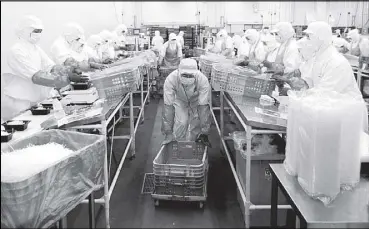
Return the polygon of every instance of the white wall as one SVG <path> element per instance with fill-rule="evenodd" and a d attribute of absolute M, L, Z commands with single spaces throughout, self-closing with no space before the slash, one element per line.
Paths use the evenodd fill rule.
<path fill-rule="evenodd" d="M 14 33 L 14 30 L 17 23 L 22 16 L 28 14 L 32 14 L 38 17 L 43 21 L 44 27 L 43 35 L 40 42 L 40 45 L 48 54 L 52 43 L 61 33 L 62 24 L 73 21 L 79 23 L 85 30 L 86 37 L 92 34 L 98 33 L 104 29 L 113 29 L 123 20 L 115 12 L 115 5 L 119 15 L 119 4 L 112 2 L 1 2 L 1 73 L 8 72 L 8 67 L 6 61 L 6 55 L 10 47 L 16 42 L 17 38 Z"/>

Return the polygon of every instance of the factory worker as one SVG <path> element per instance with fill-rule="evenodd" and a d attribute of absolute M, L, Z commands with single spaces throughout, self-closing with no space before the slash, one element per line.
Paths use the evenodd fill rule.
<path fill-rule="evenodd" d="M 275 36 L 274 36 L 269 33 L 268 34 L 262 35 L 261 38 L 261 42 L 263 43 L 266 53 L 266 61 L 273 62 L 276 60 L 280 44 L 276 39 Z"/>
<path fill-rule="evenodd" d="M 347 54 L 348 54 L 360 57 L 361 52 L 359 44 L 362 40 L 363 39 L 361 35 L 359 34 L 359 30 L 357 29 L 353 29 L 355 30 L 351 30 L 347 35 L 347 39 L 351 40 L 350 41 L 349 45 L 347 46 L 348 50 L 349 50 Z"/>
<path fill-rule="evenodd" d="M 341 53 L 346 53 L 348 51 L 349 43 L 343 38 L 337 35 L 333 35 L 332 38 L 332 42 L 335 48 Z"/>
<path fill-rule="evenodd" d="M 369 72 L 369 39 L 363 39 L 362 42 L 360 42 L 359 46 L 361 50 L 361 55 L 359 59 L 359 69 L 363 70 L 364 71 Z M 365 82 L 364 80 L 363 91 L 366 95 L 369 95 L 369 82 L 367 79 Z"/>
<path fill-rule="evenodd" d="M 175 67 L 179 65 L 180 61 L 182 58 L 182 50 L 181 46 L 178 42 L 177 40 L 177 36 L 173 33 L 172 32 L 169 36 L 169 40 L 165 43 L 161 49 L 159 56 L 159 65 L 165 66 L 168 67 Z"/>
<path fill-rule="evenodd" d="M 126 55 L 125 55 L 126 45 L 126 37 L 124 36 L 117 36 L 114 34 L 112 41 L 112 45 L 114 49 L 115 53 L 115 57 L 113 58 L 117 59 L 118 58 L 128 56 Z"/>
<path fill-rule="evenodd" d="M 208 137 L 211 123 L 210 108 L 210 95 L 211 89 L 207 77 L 197 69 L 197 64 L 195 60 L 189 58 L 181 60 L 179 68 L 171 73 L 166 79 L 164 85 L 164 105 L 162 121 L 162 132 L 165 136 L 164 145 L 172 141 L 198 141 L 210 147 L 210 143 Z"/>
<path fill-rule="evenodd" d="M 51 47 L 51 55 L 54 61 L 58 64 L 63 64 L 68 58 L 72 58 L 78 62 L 88 61 L 88 55 L 83 51 L 85 43 L 84 31 L 82 27 L 75 23 L 69 23 L 63 26 L 62 35 L 55 40 Z"/>
<path fill-rule="evenodd" d="M 125 24 L 121 24 L 119 25 L 115 28 L 114 33 L 118 36 L 126 36 L 128 32 L 127 26 Z"/>
<path fill-rule="evenodd" d="M 231 56 L 233 51 L 233 41 L 231 37 L 230 37 L 225 29 L 221 29 L 218 33 L 217 36 L 217 40 L 215 44 L 216 53 L 218 53 L 224 56 Z"/>
<path fill-rule="evenodd" d="M 178 41 L 180 44 L 183 49 L 184 47 L 184 40 L 183 35 L 184 37 L 184 32 L 182 31 L 180 31 L 177 37 Z"/>
<path fill-rule="evenodd" d="M 99 35 L 102 40 L 102 44 L 101 48 L 103 63 L 112 63 L 115 58 L 115 51 L 113 43 L 114 37 L 115 37 L 113 33 L 107 30 L 104 30 L 99 33 Z"/>
<path fill-rule="evenodd" d="M 102 60 L 102 54 L 101 50 L 102 40 L 100 36 L 96 35 L 91 35 L 87 40 L 85 48 L 85 50 L 88 56 L 88 58 L 92 58 L 96 61 L 94 62 L 101 62 Z"/>
<path fill-rule="evenodd" d="M 240 48 L 242 41 L 242 39 L 240 35 L 237 34 L 233 36 L 232 39 L 234 48 L 235 56 L 238 56 L 238 52 Z"/>
<path fill-rule="evenodd" d="M 29 15 L 23 17 L 20 22 L 16 31 L 16 34 L 19 40 L 11 47 L 7 57 L 7 61 L 11 71 L 10 73 L 2 74 L 2 86 L 3 90 L 1 98 L 1 115 L 4 120 L 8 120 L 14 117 L 21 112 L 42 101 L 48 98 L 53 87 L 60 88 L 67 86 L 70 81 L 82 81 L 87 80 L 75 68 L 56 65 L 37 44 L 41 38 L 43 30 L 43 25 L 40 19 L 34 16 Z"/>
<path fill-rule="evenodd" d="M 354 76 L 352 68 L 347 59 L 336 50 L 332 43 L 332 36 L 331 27 L 326 22 L 318 21 L 309 24 L 307 29 L 303 32 L 307 35 L 297 43 L 297 46 L 304 62 L 299 69 L 279 77 L 278 78 L 290 84 L 292 89 L 297 90 L 314 88 L 318 89 L 335 91 L 339 93 L 348 94 L 354 97 L 363 99 Z"/>
<path fill-rule="evenodd" d="M 240 47 L 237 53 L 239 58 L 243 59 L 247 57 L 249 53 L 250 47 L 250 45 L 245 36 L 245 34 L 243 34 L 243 36 L 241 38 L 241 42 Z"/>
<path fill-rule="evenodd" d="M 155 31 L 155 35 L 152 39 L 152 47 L 155 49 L 160 50 L 162 47 L 164 43 L 164 39 L 160 36 L 160 31 Z"/>

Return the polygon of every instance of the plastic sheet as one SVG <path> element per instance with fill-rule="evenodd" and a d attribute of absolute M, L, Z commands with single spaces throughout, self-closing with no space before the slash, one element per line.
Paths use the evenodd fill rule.
<path fill-rule="evenodd" d="M 102 187 L 103 183 L 103 166 L 105 150 L 104 149 L 104 137 L 97 135 L 93 135 L 57 130 L 52 130 L 48 131 L 43 131 L 19 140 L 5 146 L 2 151 L 10 154 L 13 150 L 25 148 L 30 144 L 37 145 L 42 145 L 51 142 L 61 144 L 75 152 L 72 156 L 25 180 L 19 182 L 9 183 L 1 182 L 1 224 L 2 228 L 47 228 L 73 209 L 93 191 Z"/>
<path fill-rule="evenodd" d="M 285 147 L 283 139 L 278 135 L 276 134 L 257 134 L 252 136 L 251 143 L 251 147 L 252 155 L 270 154 L 274 154 L 283 152 Z M 246 132 L 240 131 L 236 131 L 232 133 L 231 132 L 230 136 L 234 142 L 234 146 L 237 152 L 238 151 L 243 152 L 242 155 L 246 160 L 246 149 L 247 145 L 246 136 Z"/>
<path fill-rule="evenodd" d="M 305 92 L 296 93 L 292 91 L 289 95 L 290 99 L 287 132 L 287 138 L 286 159 L 284 163 L 287 173 L 298 177 L 298 181 L 307 194 L 314 198 L 321 200 L 326 205 L 330 204 L 339 193 L 341 189 L 345 190 L 354 188 L 360 179 L 361 135 L 367 122 L 367 115 L 365 111 L 365 104 L 363 100 L 351 98 L 350 96 L 330 91 L 319 91 L 312 89 Z"/>

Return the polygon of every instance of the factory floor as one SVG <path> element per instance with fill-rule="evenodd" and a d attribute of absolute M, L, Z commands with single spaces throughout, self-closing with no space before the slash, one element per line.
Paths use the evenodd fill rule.
<path fill-rule="evenodd" d="M 199 209 L 197 204 L 178 202 L 174 202 L 160 203 L 160 207 L 155 207 L 150 194 L 141 194 L 141 191 L 145 173 L 152 173 L 152 168 L 153 160 L 157 153 L 163 140 L 161 132 L 161 117 L 163 104 L 163 100 L 152 99 L 145 109 L 145 122 L 139 126 L 136 138 L 136 158 L 132 161 L 127 159 L 124 163 L 123 168 L 119 177 L 110 201 L 110 222 L 111 228 L 188 228 L 192 227 L 203 228 L 240 228 L 244 227 L 244 223 L 242 215 L 237 199 L 237 188 L 228 162 L 221 156 L 220 149 L 220 140 L 214 125 L 212 125 L 210 140 L 213 146 L 209 152 L 208 196 L 203 210 Z M 73 211 L 69 213 L 67 218 L 68 224 L 68 228 L 88 228 L 88 209 L 86 204 L 77 206 Z M 104 228 L 105 224 L 105 218 L 103 209 L 98 213 L 100 205 L 96 205 L 97 219 L 96 224 L 98 228 Z M 116 141 L 114 149 L 117 154 L 117 159 L 123 153 L 125 144 Z M 126 124 L 121 124 L 116 131 L 127 131 Z M 116 171 L 113 165 L 113 171 Z"/>

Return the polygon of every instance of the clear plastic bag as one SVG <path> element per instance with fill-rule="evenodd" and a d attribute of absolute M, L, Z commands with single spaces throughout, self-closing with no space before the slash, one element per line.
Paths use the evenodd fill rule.
<path fill-rule="evenodd" d="M 72 156 L 53 165 L 47 169 L 22 181 L 9 183 L 1 182 L 1 222 L 2 228 L 47 228 L 73 209 L 93 191 L 102 187 L 103 183 L 103 165 L 105 152 L 104 141 L 104 137 L 99 135 L 94 135 L 58 130 L 51 130 L 49 131 L 43 131 L 3 146 L 1 150 L 5 153 L 10 153 L 15 150 L 25 148 L 29 145 L 42 145 L 52 142 L 58 143 L 75 152 Z"/>

